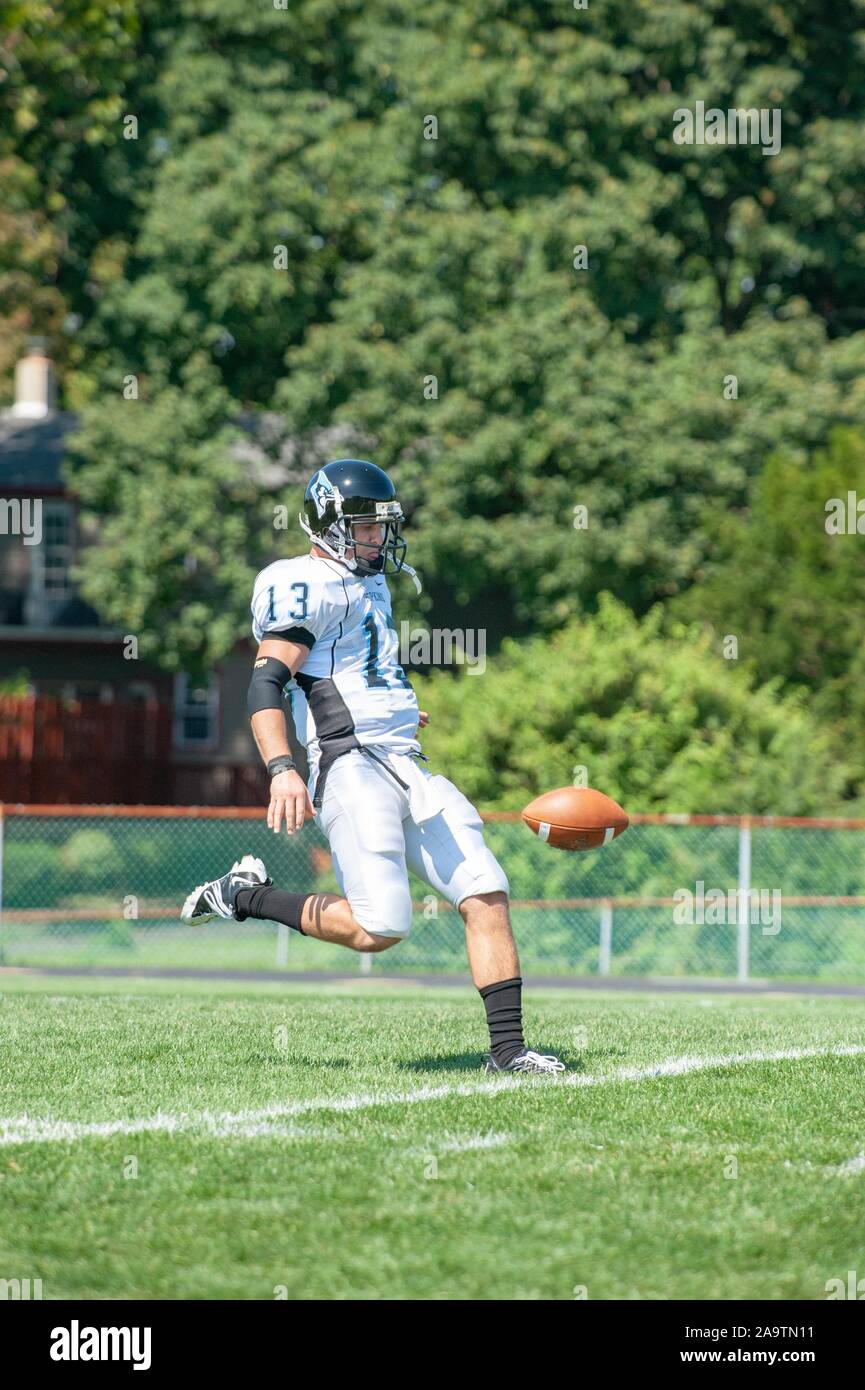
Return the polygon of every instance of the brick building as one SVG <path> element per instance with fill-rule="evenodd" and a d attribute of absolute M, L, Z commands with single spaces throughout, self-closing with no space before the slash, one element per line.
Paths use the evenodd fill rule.
<path fill-rule="evenodd" d="M 106 626 L 76 590 L 70 573 L 83 547 L 94 543 L 63 480 L 63 463 L 75 416 L 57 409 L 53 365 L 37 339 L 16 367 L 16 402 L 0 415 L 0 801 L 125 802 L 160 804 L 260 804 L 267 787 L 249 729 L 245 701 L 252 647 L 243 643 L 213 674 L 206 687 L 194 687 L 185 675 L 173 676 L 141 660 L 128 660 L 124 634 Z"/>

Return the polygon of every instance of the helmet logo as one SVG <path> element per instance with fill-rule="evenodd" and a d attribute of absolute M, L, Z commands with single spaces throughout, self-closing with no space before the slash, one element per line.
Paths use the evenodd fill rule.
<path fill-rule="evenodd" d="M 310 484 L 310 495 L 314 502 L 319 519 L 324 517 L 329 504 L 334 504 L 339 512 L 339 503 L 340 499 L 338 491 L 327 477 L 323 470 L 319 470 Z"/>

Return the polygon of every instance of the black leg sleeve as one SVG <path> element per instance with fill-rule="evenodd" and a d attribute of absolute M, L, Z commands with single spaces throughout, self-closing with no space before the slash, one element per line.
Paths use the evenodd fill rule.
<path fill-rule="evenodd" d="M 523 1039 L 521 998 L 522 978 L 516 977 L 483 987 L 479 991 L 484 1002 L 490 1035 L 492 1057 L 502 1067 L 515 1056 L 524 1050 L 525 1044 Z"/>
<path fill-rule="evenodd" d="M 261 886 L 254 888 L 243 888 L 237 892 L 235 900 L 235 916 L 238 921 L 242 921 L 249 917 L 282 923 L 303 934 L 301 923 L 304 904 L 313 895 L 308 893 L 292 893 L 270 886 Z"/>

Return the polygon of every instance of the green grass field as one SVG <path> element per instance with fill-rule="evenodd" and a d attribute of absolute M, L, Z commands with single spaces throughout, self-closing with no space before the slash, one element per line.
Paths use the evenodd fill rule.
<path fill-rule="evenodd" d="M 487 1038 L 478 999 L 469 989 L 423 990 L 410 984 L 254 985 L 147 981 L 51 980 L 11 974 L 0 977 L 0 1278 L 42 1278 L 44 1298 L 75 1298 L 298 1299 L 573 1299 L 583 1287 L 589 1299 L 824 1299 L 827 1280 L 865 1269 L 864 1120 L 865 1004 L 854 999 L 619 996 L 543 990 L 527 997 L 528 1038 L 534 1047 L 558 1052 L 574 1066 L 570 1079 L 493 1080 L 478 1070 Z"/>

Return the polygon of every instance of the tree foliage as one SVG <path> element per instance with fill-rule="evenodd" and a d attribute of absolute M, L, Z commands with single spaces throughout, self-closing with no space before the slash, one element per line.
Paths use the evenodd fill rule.
<path fill-rule="evenodd" d="M 236 0 L 21 1 L 5 5 L 0 64 L 0 325 L 8 328 L 0 390 L 25 332 L 49 332 L 63 370 L 64 403 L 83 415 L 69 475 L 103 536 L 83 557 L 85 594 L 167 668 L 201 669 L 226 654 L 248 627 L 248 578 L 267 553 L 287 548 L 270 526 L 274 502 L 296 511 L 302 460 L 311 466 L 337 426 L 344 453 L 363 450 L 392 472 L 411 511 L 413 554 L 426 584 L 407 616 L 487 629 L 490 645 L 590 622 L 603 591 L 640 617 L 669 599 L 724 627 L 734 596 L 744 612 L 747 586 L 704 587 L 723 560 L 725 529 L 754 506 L 789 534 L 798 504 L 780 499 L 772 455 L 800 473 L 836 430 L 861 423 L 865 401 L 865 260 L 862 256 L 865 68 L 858 0 L 767 7 L 752 0 L 606 2 L 580 10 L 547 0 L 295 0 L 283 9 Z M 750 612 L 755 690 L 775 675 L 830 687 L 825 717 L 842 725 L 850 716 L 856 655 L 837 635 L 817 636 L 811 563 L 822 564 L 821 548 L 801 553 L 780 588 L 771 580 Z M 704 105 L 781 112 L 781 149 L 676 143 L 676 111 Z M 295 461 L 265 477 L 238 445 L 239 421 L 268 420 L 271 456 Z M 830 585 L 815 584 L 828 604 L 843 594 L 843 564 Z M 752 574 L 766 577 L 767 559 L 752 541 Z M 797 645 L 803 612 L 810 637 Z M 139 398 L 123 395 L 131 374 Z"/>
<path fill-rule="evenodd" d="M 850 781 L 850 769 L 838 757 L 832 739 L 798 693 L 781 694 L 779 680 L 761 683 L 751 667 L 724 658 L 720 642 L 704 627 L 674 623 L 667 627 L 660 606 L 640 621 L 614 597 L 605 594 L 595 615 L 573 621 L 550 638 L 506 641 L 493 669 L 481 675 L 437 676 L 420 687 L 421 702 L 432 716 L 422 742 L 434 765 L 455 778 L 471 798 L 490 808 L 516 809 L 541 791 L 573 782 L 601 787 L 636 813 L 676 808 L 680 812 L 816 814 L 838 807 Z"/>

